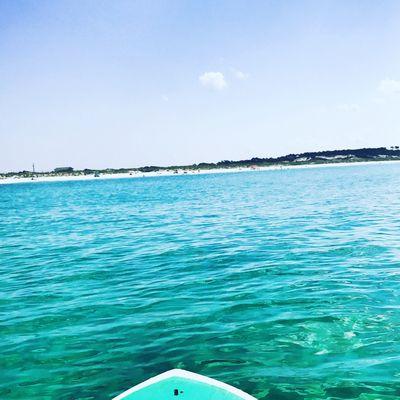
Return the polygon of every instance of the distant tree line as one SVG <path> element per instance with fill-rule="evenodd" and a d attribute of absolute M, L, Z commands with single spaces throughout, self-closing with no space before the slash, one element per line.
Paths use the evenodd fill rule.
<path fill-rule="evenodd" d="M 379 158 L 393 157 L 394 158 L 400 157 L 400 150 L 399 146 L 393 146 L 389 149 L 384 147 L 374 148 L 347 149 L 339 150 L 333 150 L 313 152 L 307 152 L 287 155 L 273 158 L 274 157 L 262 158 L 256 157 L 249 159 L 233 161 L 231 160 L 225 160 L 215 163 L 202 163 L 183 166 L 173 166 L 165 167 L 149 166 L 138 168 L 139 171 L 144 172 L 151 172 L 164 169 L 206 169 L 219 168 L 242 167 L 281 164 L 297 162 L 327 162 L 326 158 L 343 157 L 353 158 L 363 160 L 371 160 Z"/>
<path fill-rule="evenodd" d="M 29 171 L 11 172 L 0 174 L 0 176 L 5 177 L 13 176 L 26 177 L 51 175 L 72 174 L 77 175 L 108 174 L 126 173 L 132 171 L 137 171 L 145 173 L 163 170 L 174 170 L 181 169 L 185 170 L 202 169 L 225 168 L 242 167 L 286 164 L 291 163 L 320 163 L 335 162 L 336 157 L 347 158 L 348 161 L 354 161 L 388 159 L 396 159 L 400 158 L 400 146 L 392 146 L 389 148 L 384 147 L 372 148 L 349 149 L 299 153 L 276 157 L 272 157 L 262 158 L 256 157 L 249 159 L 233 161 L 231 160 L 225 160 L 215 163 L 201 163 L 188 165 L 163 167 L 155 166 L 146 166 L 138 168 L 123 168 L 115 169 L 111 168 L 103 169 L 91 169 L 75 170 L 71 167 L 60 167 L 56 168 L 51 172 L 37 172 Z M 338 158 L 336 162 L 344 160 Z"/>

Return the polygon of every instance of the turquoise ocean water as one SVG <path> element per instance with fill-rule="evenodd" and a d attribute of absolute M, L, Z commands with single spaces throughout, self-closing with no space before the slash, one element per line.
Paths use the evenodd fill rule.
<path fill-rule="evenodd" d="M 271 400 L 302 400 L 331 399 L 386 400 L 400 398 L 400 164 L 375 165 L 211 175 L 6 185 L 0 187 L 0 399 L 108 399 L 142 380 L 174 367 L 182 368 L 213 377 L 239 387 L 260 399 Z"/>

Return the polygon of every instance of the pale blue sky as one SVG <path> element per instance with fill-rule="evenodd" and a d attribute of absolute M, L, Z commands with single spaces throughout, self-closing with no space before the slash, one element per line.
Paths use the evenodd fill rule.
<path fill-rule="evenodd" d="M 393 145 L 400 143 L 400 1 L 233 1 L 77 1 L 33 1 L 2 0 L 0 6 L 0 171 L 30 169 L 33 161 L 41 171 L 64 165 L 78 168 L 125 167 L 147 165 L 164 165 L 270 156 L 310 150 Z"/>

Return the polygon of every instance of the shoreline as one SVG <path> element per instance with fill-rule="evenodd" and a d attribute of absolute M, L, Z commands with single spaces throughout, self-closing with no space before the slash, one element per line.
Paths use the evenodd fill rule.
<path fill-rule="evenodd" d="M 378 161 L 341 162 L 333 163 L 307 164 L 293 165 L 278 165 L 254 167 L 243 167 L 206 169 L 200 170 L 178 170 L 178 173 L 168 170 L 153 172 L 135 172 L 129 173 L 107 174 L 101 175 L 97 177 L 93 175 L 83 175 L 47 176 L 32 178 L 24 178 L 13 177 L 0 179 L 0 185 L 27 183 L 31 183 L 79 181 L 104 180 L 113 179 L 133 179 L 151 177 L 176 176 L 187 176 L 211 174 L 232 173 L 267 171 L 277 171 L 295 169 L 324 168 L 331 167 L 362 166 L 368 165 L 400 163 L 400 160 L 380 160 Z"/>

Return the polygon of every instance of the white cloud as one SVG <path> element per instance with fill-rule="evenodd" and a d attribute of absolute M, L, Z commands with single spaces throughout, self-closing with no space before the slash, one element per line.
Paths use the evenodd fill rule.
<path fill-rule="evenodd" d="M 398 80 L 388 79 L 384 79 L 379 83 L 378 90 L 382 93 L 388 95 L 393 94 L 400 93 L 400 81 Z"/>
<path fill-rule="evenodd" d="M 243 72 L 234 68 L 231 68 L 231 71 L 234 77 L 239 80 L 245 80 L 249 78 L 250 74 L 246 73 Z"/>
<path fill-rule="evenodd" d="M 199 76 L 199 82 L 205 87 L 220 91 L 224 89 L 228 86 L 224 76 L 221 72 L 206 72 Z"/>
<path fill-rule="evenodd" d="M 339 111 L 348 112 L 357 112 L 361 110 L 361 107 L 357 104 L 341 104 L 337 106 L 337 110 Z"/>

